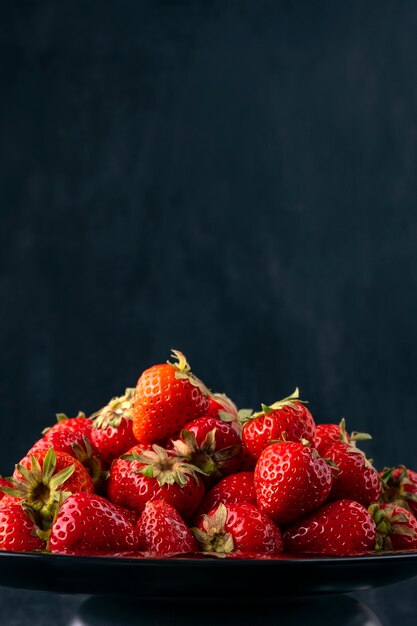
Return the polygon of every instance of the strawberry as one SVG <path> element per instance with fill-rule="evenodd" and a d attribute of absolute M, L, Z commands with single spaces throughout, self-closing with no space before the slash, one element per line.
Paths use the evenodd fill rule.
<path fill-rule="evenodd" d="M 315 425 L 312 415 L 299 398 L 299 392 L 298 387 L 290 396 L 274 403 L 272 406 L 262 405 L 262 411 L 240 419 L 243 425 L 242 438 L 246 448 L 254 459 L 258 459 L 261 453 L 269 444 L 271 440 L 284 439 L 291 441 L 300 441 L 305 438 L 310 444 L 314 445 Z"/>
<path fill-rule="evenodd" d="M 339 424 L 319 424 L 316 426 L 315 439 L 315 446 L 322 457 L 324 456 L 326 451 L 332 444 L 341 442 L 354 445 L 356 441 L 372 439 L 371 435 L 366 433 L 352 432 L 350 435 L 346 430 L 345 421 L 343 417 Z"/>
<path fill-rule="evenodd" d="M 78 460 L 87 470 L 95 484 L 101 481 L 104 469 L 102 460 L 96 448 L 91 444 L 92 432 L 92 425 L 91 420 L 87 419 L 84 413 L 80 412 L 76 418 L 69 418 L 64 414 L 57 414 L 57 423 L 50 427 L 43 430 L 44 436 L 38 440 L 30 450 L 27 455 L 35 454 L 38 450 L 43 449 L 47 450 L 52 447 L 56 452 L 63 452 L 72 456 Z"/>
<path fill-rule="evenodd" d="M 373 502 L 377 501 L 381 493 L 381 481 L 376 470 L 362 451 L 347 443 L 340 443 L 333 444 L 326 450 L 326 458 L 338 467 L 334 472 L 334 478 L 330 498 L 335 500 L 344 499 L 354 500 L 365 506 L 369 506 Z"/>
<path fill-rule="evenodd" d="M 45 528 L 51 521 L 63 498 L 69 493 L 84 491 L 92 493 L 94 488 L 92 481 L 84 467 L 75 459 L 69 455 L 61 452 L 55 452 L 51 447 L 49 450 L 41 449 L 29 457 L 25 457 L 16 467 L 13 477 L 10 481 L 13 488 L 2 487 L 3 492 L 22 500 L 36 512 L 42 520 Z"/>
<path fill-rule="evenodd" d="M 377 530 L 377 535 L 376 550 L 398 550 L 417 549 L 417 520 L 410 511 L 394 503 L 384 503 L 380 504 L 374 503 L 369 507 L 369 512 L 375 521 Z"/>
<path fill-rule="evenodd" d="M 197 517 L 208 512 L 222 503 L 226 504 L 239 502 L 256 505 L 256 494 L 254 482 L 254 476 L 253 472 L 240 472 L 225 477 L 221 480 L 207 493 L 200 506 L 198 512 Z"/>
<path fill-rule="evenodd" d="M 163 443 L 180 431 L 186 423 L 205 414 L 209 407 L 209 397 L 210 393 L 203 383 L 192 374 L 189 366 L 183 354 L 177 351 L 173 351 L 173 356 L 179 362 L 175 364 L 169 363 L 156 365 L 146 370 L 140 377 L 137 384 L 133 406 L 133 431 L 137 440 L 143 444 Z"/>
<path fill-rule="evenodd" d="M 174 456 L 172 451 L 167 451 L 156 445 L 147 449 L 140 445 L 135 446 L 130 452 L 112 463 L 107 488 L 108 497 L 110 501 L 141 513 L 148 501 L 163 499 L 176 508 L 182 517 L 187 520 L 191 518 L 199 505 L 205 493 L 204 483 L 198 475 L 199 469 L 179 458 Z"/>
<path fill-rule="evenodd" d="M 64 552 L 70 550 L 76 553 L 86 551 L 93 552 L 97 550 L 111 551 L 120 550 L 135 550 L 137 546 L 137 537 L 135 528 L 116 507 L 104 498 L 94 494 L 78 492 L 69 496 L 62 505 L 52 526 L 48 542 L 51 552 Z"/>
<path fill-rule="evenodd" d="M 282 552 L 283 544 L 281 533 L 278 527 L 264 514 L 258 510 L 256 506 L 248 503 L 228 503 L 227 505 L 220 503 L 216 508 L 211 510 L 208 514 L 204 515 L 198 526 L 192 529 L 202 551 L 209 552 L 229 553 L 234 551 L 256 553 L 277 553 Z"/>
<path fill-rule="evenodd" d="M 230 398 L 224 394 L 220 393 L 212 393 L 209 398 L 209 404 L 208 408 L 206 412 L 206 416 L 214 417 L 222 419 L 226 421 L 237 421 L 238 417 L 238 410 L 236 406 Z"/>
<path fill-rule="evenodd" d="M 197 543 L 192 533 L 176 510 L 169 504 L 163 500 L 157 500 L 147 503 L 144 510 L 141 515 L 137 524 L 137 529 L 139 541 L 139 549 L 156 553 L 161 556 L 171 553 L 179 553 L 196 552 L 198 549 Z"/>
<path fill-rule="evenodd" d="M 205 416 L 196 419 L 186 424 L 180 434 L 180 438 L 172 442 L 172 448 L 177 456 L 185 459 L 198 467 L 206 474 L 211 477 L 220 477 L 237 471 L 241 463 L 239 456 L 241 448 L 241 439 L 231 425 L 218 418 Z"/>
<path fill-rule="evenodd" d="M 45 547 L 45 543 L 37 534 L 37 528 L 33 519 L 31 510 L 20 503 L 10 503 L 9 505 L 0 508 L 0 550 L 4 550 L 18 552 L 23 552 L 37 550 L 41 550 Z"/>
<path fill-rule="evenodd" d="M 120 456 L 134 446 L 137 442 L 133 432 L 133 411 L 132 406 L 135 389 L 128 388 L 123 396 L 114 398 L 104 407 L 92 415 L 93 423 L 93 427 L 91 433 L 91 439 L 93 444 L 100 454 L 106 463 L 110 464 L 112 460 Z"/>
<path fill-rule="evenodd" d="M 285 441 L 274 443 L 266 448 L 262 453 L 256 465 L 254 475 L 257 500 L 259 508 L 275 521 L 286 523 L 293 521 L 322 504 L 329 495 L 332 483 L 331 468 L 324 459 L 319 456 L 317 450 L 310 448 L 308 442 L 304 440 L 301 442 Z"/>
<path fill-rule="evenodd" d="M 396 467 L 386 468 L 379 474 L 383 484 L 383 488 L 381 498 L 381 502 L 393 502 L 411 511 L 417 517 L 417 472 L 407 468 L 403 464 Z"/>
<path fill-rule="evenodd" d="M 374 550 L 376 539 L 376 525 L 368 511 L 360 504 L 352 500 L 344 499 L 325 504 L 288 528 L 284 534 L 285 551 L 340 556 L 347 556 Z"/>
<path fill-rule="evenodd" d="M 82 444 L 84 435 L 90 439 L 92 427 L 91 421 L 87 418 L 83 412 L 79 412 L 76 417 L 70 418 L 64 413 L 59 413 L 56 415 L 57 423 L 44 429 L 42 433 L 51 443 L 55 443 L 67 449 L 62 451 L 69 452 L 73 443 Z"/>

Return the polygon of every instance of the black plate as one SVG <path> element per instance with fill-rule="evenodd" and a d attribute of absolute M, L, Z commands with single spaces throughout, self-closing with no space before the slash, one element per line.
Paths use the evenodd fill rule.
<path fill-rule="evenodd" d="M 222 595 L 222 590 L 227 589 L 228 595 L 242 597 L 242 592 L 251 596 L 266 596 L 270 597 L 338 593 L 357 591 L 392 583 L 417 575 L 417 552 L 347 557 L 308 557 L 292 558 L 284 556 L 274 559 L 201 559 L 185 558 L 159 559 L 104 557 L 86 557 L 28 553 L 15 553 L 1 552 L 0 557 L 0 584 L 19 588 L 70 593 L 97 594 L 127 594 L 139 597 L 156 597 L 163 598 Z"/>

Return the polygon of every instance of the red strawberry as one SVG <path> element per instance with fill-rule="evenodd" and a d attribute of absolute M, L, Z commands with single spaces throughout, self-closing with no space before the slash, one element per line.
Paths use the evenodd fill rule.
<path fill-rule="evenodd" d="M 225 421 L 237 421 L 238 415 L 238 410 L 236 406 L 231 399 L 224 394 L 220 393 L 213 393 L 209 398 L 209 406 L 206 412 L 206 416 L 214 417 L 222 419 L 225 419 Z"/>
<path fill-rule="evenodd" d="M 316 426 L 315 439 L 315 444 L 317 449 L 321 456 L 325 456 L 325 452 L 332 444 L 341 442 L 354 445 L 356 441 L 363 440 L 368 440 L 372 438 L 369 434 L 365 433 L 353 432 L 349 435 L 346 430 L 344 417 L 339 424 L 319 424 Z"/>
<path fill-rule="evenodd" d="M 173 351 L 174 358 L 178 360 L 177 364 L 167 363 L 153 366 L 142 374 L 137 383 L 133 408 L 133 431 L 137 440 L 143 444 L 162 443 L 179 432 L 184 425 L 189 421 L 205 414 L 209 407 L 209 392 L 202 382 L 191 373 L 190 368 L 184 356 L 179 351 Z"/>
<path fill-rule="evenodd" d="M 52 443 L 55 443 L 67 449 L 62 451 L 69 452 L 73 443 L 82 444 L 84 435 L 90 439 L 92 427 L 91 421 L 87 418 L 83 412 L 79 412 L 77 417 L 69 418 L 66 414 L 62 413 L 57 414 L 57 423 L 51 426 L 46 428 L 42 431 L 44 436 Z"/>
<path fill-rule="evenodd" d="M 300 441 L 305 438 L 310 444 L 314 446 L 315 424 L 312 415 L 299 398 L 299 392 L 298 388 L 290 396 L 269 406 L 262 405 L 262 411 L 242 419 L 243 427 L 242 438 L 246 448 L 254 459 L 258 459 L 262 451 L 270 444 L 271 440 L 285 439 L 289 441 Z"/>
<path fill-rule="evenodd" d="M 176 508 L 182 517 L 187 520 L 191 518 L 202 500 L 205 491 L 204 484 L 197 474 L 198 468 L 174 456 L 172 452 L 163 449 L 156 445 L 151 449 L 144 449 L 139 444 L 121 458 L 114 461 L 111 467 L 107 488 L 109 500 L 113 502 L 141 513 L 148 501 L 163 499 Z"/>
<path fill-rule="evenodd" d="M 379 550 L 398 550 L 417 549 L 417 521 L 411 512 L 396 504 L 390 503 L 384 503 L 380 504 L 374 503 L 369 508 L 369 512 L 375 521 L 377 530 L 377 539 L 376 548 Z"/>
<path fill-rule="evenodd" d="M 93 426 L 91 434 L 91 439 L 93 444 L 97 449 L 104 460 L 109 464 L 114 459 L 120 456 L 127 451 L 137 443 L 136 439 L 133 433 L 133 412 L 132 405 L 135 390 L 128 388 L 123 396 L 114 398 L 104 407 L 92 415 L 93 421 Z"/>
<path fill-rule="evenodd" d="M 381 496 L 382 502 L 393 502 L 411 511 L 417 517 L 417 472 L 400 465 L 399 466 L 391 468 L 385 468 L 380 474 L 383 485 L 383 490 Z"/>
<path fill-rule="evenodd" d="M 222 503 L 226 504 L 239 502 L 242 503 L 248 503 L 256 505 L 256 494 L 254 482 L 254 476 L 253 472 L 241 472 L 227 476 L 218 482 L 206 495 L 198 511 L 198 516 L 205 514 Z"/>
<path fill-rule="evenodd" d="M 3 492 L 22 500 L 36 512 L 44 522 L 44 528 L 48 526 L 63 498 L 69 493 L 81 491 L 92 493 L 94 489 L 92 481 L 84 467 L 74 458 L 64 452 L 55 452 L 51 447 L 49 450 L 41 449 L 29 457 L 25 457 L 16 467 L 13 477 L 10 481 L 13 488 L 2 487 Z"/>
<path fill-rule="evenodd" d="M 315 449 L 311 449 L 307 441 L 301 442 L 289 442 L 276 442 L 267 447 L 262 453 L 256 465 L 254 477 L 258 505 L 261 510 L 277 522 L 287 523 L 293 521 L 322 504 L 327 498 L 330 492 L 332 481 L 331 468 Z"/>
<path fill-rule="evenodd" d="M 49 539 L 49 547 L 52 552 L 64 552 L 68 550 L 77 552 L 101 550 L 107 551 L 124 550 L 135 550 L 137 546 L 137 537 L 135 528 L 116 507 L 105 499 L 95 494 L 83 493 L 74 493 L 67 498 L 60 508 L 52 527 Z"/>
<path fill-rule="evenodd" d="M 241 446 L 241 439 L 231 425 L 217 418 L 204 416 L 196 419 L 186 424 L 180 434 L 180 439 L 172 442 L 173 450 L 177 456 L 185 459 L 200 468 L 203 472 L 211 477 L 220 477 L 237 471 L 242 463 L 239 457 Z"/>
<path fill-rule="evenodd" d="M 381 481 L 376 470 L 372 465 L 363 452 L 351 445 L 343 443 L 337 443 L 330 446 L 326 452 L 326 458 L 334 463 L 337 467 L 333 474 L 334 478 L 330 496 L 333 500 L 346 499 L 354 500 L 365 506 L 369 506 L 370 503 L 378 500 L 381 492 Z"/>
<path fill-rule="evenodd" d="M 222 503 L 204 516 L 198 527 L 192 529 L 202 551 L 226 553 L 235 551 L 257 553 L 282 553 L 283 545 L 282 537 L 279 529 L 268 517 L 258 510 L 256 506 L 248 503 L 230 503 L 226 505 Z"/>
<path fill-rule="evenodd" d="M 12 503 L 7 506 L 0 508 L 0 550 L 4 550 L 18 552 L 23 552 L 43 549 L 46 543 L 37 536 L 37 529 L 32 517 L 31 511 L 23 505 L 19 503 Z"/>
<path fill-rule="evenodd" d="M 171 553 L 180 553 L 195 552 L 199 549 L 192 533 L 176 510 L 169 504 L 163 500 L 156 500 L 147 503 L 143 512 L 138 522 L 137 527 L 139 542 L 139 549 L 156 553 L 161 556 Z"/>
<path fill-rule="evenodd" d="M 91 420 L 87 419 L 84 414 L 80 412 L 76 418 L 69 418 L 64 414 L 57 414 L 57 423 L 51 427 L 45 429 L 43 437 L 39 439 L 29 451 L 27 455 L 35 454 L 38 450 L 43 449 L 47 450 L 52 447 L 56 452 L 63 452 L 72 456 L 78 460 L 87 470 L 95 484 L 101 481 L 104 468 L 102 460 L 98 453 L 96 448 L 91 444 L 92 432 L 92 424 Z"/>
<path fill-rule="evenodd" d="M 376 539 L 376 528 L 375 523 L 368 511 L 360 504 L 352 500 L 345 499 L 327 503 L 301 520 L 288 527 L 284 535 L 285 551 L 340 556 L 347 556 L 374 550 Z"/>

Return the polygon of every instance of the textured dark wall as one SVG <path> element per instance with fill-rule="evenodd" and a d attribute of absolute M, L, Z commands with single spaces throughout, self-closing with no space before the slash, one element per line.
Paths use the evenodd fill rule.
<path fill-rule="evenodd" d="M 416 465 L 417 237 L 417 5 L 413 2 L 180 2 L 43 1 L 3 3 L 0 22 L 1 307 L 0 316 L 0 437 L 3 473 L 7 473 L 57 411 L 93 410 L 137 379 L 141 369 L 167 358 L 170 346 L 185 350 L 196 371 L 213 388 L 227 391 L 240 405 L 253 406 L 286 395 L 297 383 L 319 421 L 335 420 L 344 414 L 353 428 L 371 430 L 377 438 L 368 448 L 379 464 L 402 461 Z"/>

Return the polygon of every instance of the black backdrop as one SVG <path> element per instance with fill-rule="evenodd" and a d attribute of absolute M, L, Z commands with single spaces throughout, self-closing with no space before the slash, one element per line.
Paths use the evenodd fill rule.
<path fill-rule="evenodd" d="M 417 465 L 414 449 L 417 432 L 416 348 L 417 150 L 417 5 L 412 2 L 237 2 L 211 1 L 131 2 L 25 1 L 2 4 L 0 73 L 1 259 L 0 441 L 3 473 L 8 473 L 56 411 L 92 411 L 136 380 L 142 369 L 168 357 L 170 346 L 186 352 L 197 374 L 216 390 L 227 391 L 242 407 L 275 400 L 299 385 L 318 421 L 338 420 L 343 414 L 352 428 L 372 431 L 376 439 L 367 447 L 378 464 L 400 462 Z"/>

